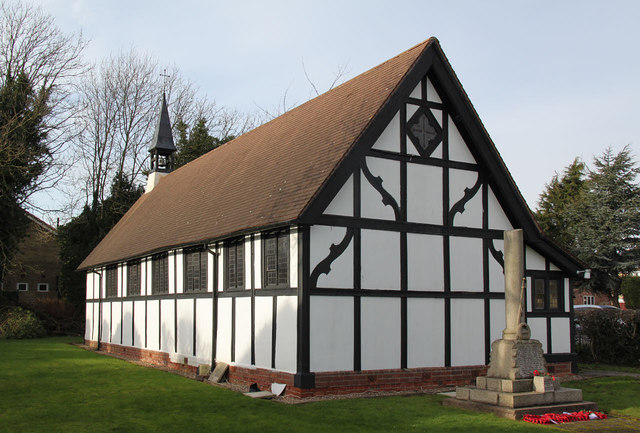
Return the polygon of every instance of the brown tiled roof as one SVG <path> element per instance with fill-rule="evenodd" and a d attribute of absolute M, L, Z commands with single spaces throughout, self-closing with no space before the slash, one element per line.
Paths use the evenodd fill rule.
<path fill-rule="evenodd" d="M 168 175 L 150 192 L 143 195 L 81 264 L 79 270 L 123 260 L 178 246 L 216 239 L 251 229 L 257 229 L 296 220 L 336 168 L 426 48 L 437 40 L 429 39 L 372 69 L 193 161 Z"/>

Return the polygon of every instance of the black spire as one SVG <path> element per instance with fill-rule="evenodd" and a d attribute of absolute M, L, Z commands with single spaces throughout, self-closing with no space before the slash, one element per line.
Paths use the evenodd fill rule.
<path fill-rule="evenodd" d="M 166 95 L 163 93 L 162 105 L 159 118 L 154 135 L 153 139 L 149 148 L 149 152 L 151 155 L 151 171 L 171 172 L 173 165 L 173 153 L 177 150 L 174 143 L 166 100 Z"/>

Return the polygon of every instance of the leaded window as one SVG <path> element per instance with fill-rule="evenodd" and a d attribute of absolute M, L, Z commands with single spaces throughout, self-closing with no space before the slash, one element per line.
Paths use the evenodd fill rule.
<path fill-rule="evenodd" d="M 185 250 L 183 254 L 184 258 L 184 292 L 206 291 L 207 287 L 207 252 L 202 248 L 197 248 L 195 249 Z"/>
<path fill-rule="evenodd" d="M 244 247 L 244 237 L 228 240 L 225 246 L 226 250 L 226 276 L 225 280 L 227 289 L 243 289 L 245 286 L 244 270 L 245 272 Z"/>
<path fill-rule="evenodd" d="M 168 293 L 168 253 L 162 253 L 152 256 L 152 294 L 163 294 Z"/>
<path fill-rule="evenodd" d="M 264 288 L 270 288 L 289 287 L 289 229 L 282 230 L 268 233 L 264 235 L 264 258 L 263 262 L 264 272 Z"/>
<path fill-rule="evenodd" d="M 138 258 L 138 260 L 129 261 L 127 264 L 127 296 L 139 296 L 141 292 L 141 274 L 140 270 L 141 266 L 141 262 Z"/>
<path fill-rule="evenodd" d="M 533 279 L 533 311 L 563 311 L 564 307 L 563 284 L 563 279 L 549 276 L 535 276 Z"/>
<path fill-rule="evenodd" d="M 113 297 L 117 297 L 117 266 L 113 265 L 106 268 L 106 283 L 105 281 L 106 289 L 106 297 L 110 298 Z"/>

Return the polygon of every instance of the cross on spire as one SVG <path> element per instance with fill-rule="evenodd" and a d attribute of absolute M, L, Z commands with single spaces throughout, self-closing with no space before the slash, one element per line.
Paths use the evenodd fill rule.
<path fill-rule="evenodd" d="M 167 71 L 165 67 L 160 75 L 162 78 L 163 76 L 163 92 L 164 94 L 166 92 L 166 88 L 167 80 L 171 76 L 167 74 Z"/>

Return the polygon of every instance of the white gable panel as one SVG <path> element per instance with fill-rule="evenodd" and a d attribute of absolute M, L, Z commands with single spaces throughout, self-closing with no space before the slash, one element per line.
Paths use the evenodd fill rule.
<path fill-rule="evenodd" d="M 310 371 L 348 371 L 353 369 L 354 357 L 354 316 L 353 297 L 340 297 L 311 296 L 310 303 Z"/>
<path fill-rule="evenodd" d="M 422 99 L 422 84 L 420 81 L 409 96 L 412 98 L 418 99 Z"/>
<path fill-rule="evenodd" d="M 401 338 L 400 319 L 400 299 L 392 298 L 383 298 L 363 297 L 361 301 L 361 364 L 362 370 L 372 370 L 377 369 L 400 368 L 400 342 Z"/>
<path fill-rule="evenodd" d="M 216 360 L 228 363 L 231 363 L 231 351 L 232 307 L 232 298 L 220 298 L 218 301 L 217 333 L 216 346 Z"/>
<path fill-rule="evenodd" d="M 277 299 L 277 319 L 276 327 L 277 331 L 276 340 L 276 353 L 275 368 L 283 371 L 292 372 L 296 372 L 297 338 L 297 296 L 279 296 Z"/>
<path fill-rule="evenodd" d="M 382 188 L 393 197 L 396 203 L 400 204 L 400 163 L 396 161 L 379 158 L 367 157 L 366 162 L 370 172 L 375 177 L 380 177 L 382 180 Z M 386 205 L 382 203 L 382 196 L 369 182 L 363 172 L 361 178 L 361 213 L 363 217 L 368 218 L 395 220 L 395 214 L 392 206 Z"/>
<path fill-rule="evenodd" d="M 570 323 L 569 318 L 562 317 L 560 318 L 551 318 L 551 331 L 552 353 L 571 353 L 570 336 Z"/>
<path fill-rule="evenodd" d="M 430 110 L 437 122 L 440 127 L 442 128 L 443 124 L 443 111 L 441 110 L 430 108 Z"/>
<path fill-rule="evenodd" d="M 202 299 L 196 299 L 196 358 L 203 360 L 211 360 L 212 328 L 212 314 L 213 300 L 209 298 Z"/>
<path fill-rule="evenodd" d="M 427 78 L 427 99 L 428 101 L 441 103 L 442 101 L 434 86 L 429 78 Z"/>
<path fill-rule="evenodd" d="M 251 300 L 248 296 L 241 298 L 236 298 L 235 332 L 235 360 L 236 364 L 245 365 L 251 365 Z"/>
<path fill-rule="evenodd" d="M 488 189 L 488 198 L 487 202 L 488 208 L 488 223 L 489 229 L 506 230 L 512 230 L 513 228 L 508 218 L 493 191 L 490 186 Z"/>
<path fill-rule="evenodd" d="M 504 273 L 503 268 L 497 260 L 493 256 L 489 251 L 489 283 L 490 291 L 495 292 L 504 292 Z M 498 252 L 503 253 L 504 247 L 504 240 L 494 239 L 493 244 L 495 248 Z M 492 242 L 489 239 L 488 242 Z"/>
<path fill-rule="evenodd" d="M 345 183 L 334 197 L 325 210 L 324 214 L 334 215 L 353 216 L 353 204 L 354 200 L 353 195 L 353 175 L 347 179 Z"/>
<path fill-rule="evenodd" d="M 452 236 L 450 239 L 450 254 L 451 288 L 452 291 L 458 291 L 483 292 L 483 266 L 482 243 L 482 239 L 458 237 Z"/>
<path fill-rule="evenodd" d="M 545 261 L 544 257 L 535 251 L 531 248 L 527 246 L 526 249 L 526 270 L 545 270 Z"/>
<path fill-rule="evenodd" d="M 378 150 L 382 150 L 399 153 L 400 151 L 400 118 L 399 113 L 396 113 L 392 120 L 387 126 L 378 139 L 372 147 L 374 149 Z"/>
<path fill-rule="evenodd" d="M 407 304 L 407 368 L 430 367 L 440 367 L 444 366 L 444 329 L 440 324 L 444 323 L 444 300 L 440 299 L 413 299 L 409 298 Z"/>
<path fill-rule="evenodd" d="M 342 227 L 320 226 L 312 226 L 310 232 L 310 268 L 312 272 L 319 263 L 329 255 L 331 245 L 339 245 L 348 230 Z M 353 240 L 351 240 L 345 251 L 330 264 L 331 269 L 328 274 L 320 274 L 317 283 L 317 287 L 340 288 L 353 288 Z"/>
<path fill-rule="evenodd" d="M 147 303 L 147 343 L 146 348 L 150 350 L 160 350 L 160 333 L 159 321 L 160 307 L 160 300 L 149 300 Z"/>
<path fill-rule="evenodd" d="M 560 271 L 561 269 L 559 267 L 552 263 L 550 263 L 550 265 L 549 269 L 552 271 Z"/>
<path fill-rule="evenodd" d="M 467 227 L 482 228 L 482 187 L 480 186 L 473 197 L 464 204 L 464 209 L 462 213 L 456 213 L 453 220 L 453 225 L 459 227 Z M 479 173 L 465 170 L 450 169 L 450 206 L 452 207 L 465 197 L 465 190 L 473 188 L 478 180 Z"/>
<path fill-rule="evenodd" d="M 265 368 L 271 368 L 272 328 L 273 306 L 273 297 L 256 296 L 255 301 L 255 363 L 256 367 Z"/>
<path fill-rule="evenodd" d="M 174 300 L 167 299 L 161 301 L 161 317 L 162 321 L 161 330 L 161 345 L 160 350 L 164 352 L 175 352 L 175 317 Z"/>
<path fill-rule="evenodd" d="M 361 230 L 361 287 L 364 289 L 387 289 L 400 290 L 400 233 L 388 231 L 368 230 Z"/>
<path fill-rule="evenodd" d="M 484 301 L 479 299 L 451 299 L 451 366 L 472 365 L 485 365 L 484 325 Z"/>
<path fill-rule="evenodd" d="M 413 155 L 420 156 L 419 152 L 418 151 L 411 141 L 408 135 L 405 139 L 407 144 L 407 153 Z M 406 104 L 406 119 L 410 119 L 415 113 L 418 110 L 419 106 L 417 105 L 410 104 Z"/>
<path fill-rule="evenodd" d="M 468 148 L 458 129 L 450 116 L 448 122 L 448 133 L 449 155 L 449 159 L 453 161 L 465 162 L 475 164 L 476 162 Z"/>
<path fill-rule="evenodd" d="M 439 167 L 408 163 L 407 166 L 407 217 L 409 222 L 415 222 L 442 225 L 443 219 L 442 194 L 442 168 Z"/>
<path fill-rule="evenodd" d="M 490 302 L 490 336 L 491 342 L 502 338 L 502 331 L 506 328 L 505 313 L 505 303 L 504 299 L 491 299 Z"/>
<path fill-rule="evenodd" d="M 527 322 L 531 330 L 531 339 L 534 339 L 540 341 L 542 345 L 542 349 L 544 353 L 547 353 L 547 329 L 546 318 L 528 318 Z"/>
<path fill-rule="evenodd" d="M 439 236 L 426 235 L 409 233 L 407 236 L 407 242 L 408 290 L 435 291 L 444 291 L 444 285 L 443 237 Z"/>

